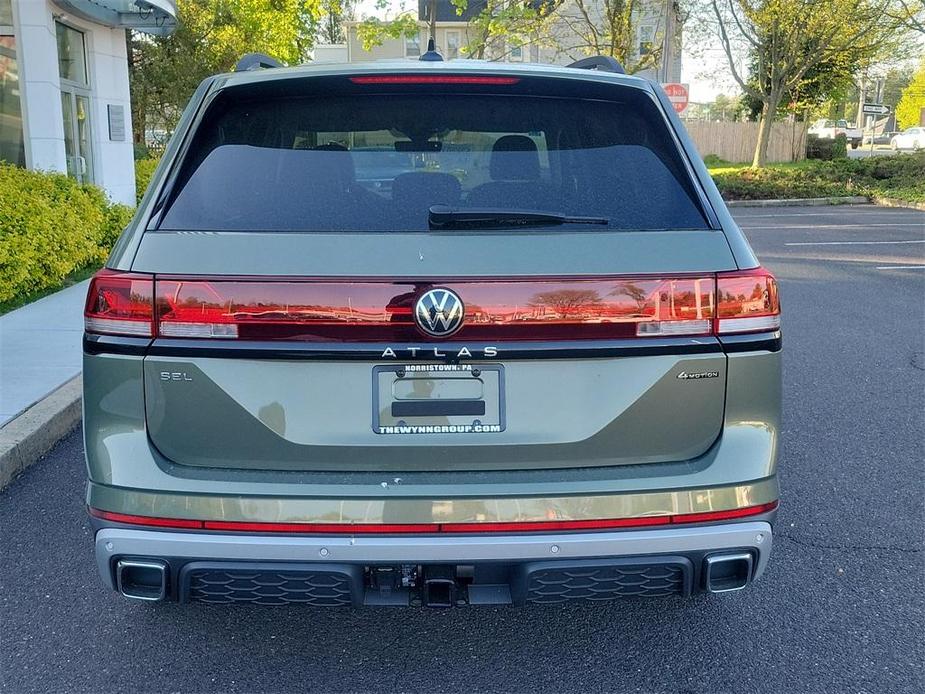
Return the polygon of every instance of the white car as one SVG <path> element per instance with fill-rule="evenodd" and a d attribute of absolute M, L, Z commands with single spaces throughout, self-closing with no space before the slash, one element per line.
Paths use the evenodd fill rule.
<path fill-rule="evenodd" d="M 893 150 L 906 149 L 910 149 L 917 150 L 925 147 L 925 127 L 912 127 L 894 135 L 890 141 L 890 145 Z"/>
<path fill-rule="evenodd" d="M 833 139 L 839 135 L 844 135 L 848 143 L 853 149 L 857 149 L 860 145 L 862 140 L 862 130 L 854 124 L 850 123 L 843 119 L 835 120 L 820 119 L 813 123 L 808 132 L 822 139 Z"/>

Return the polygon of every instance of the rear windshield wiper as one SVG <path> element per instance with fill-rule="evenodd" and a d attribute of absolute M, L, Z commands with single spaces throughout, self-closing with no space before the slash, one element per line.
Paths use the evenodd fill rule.
<path fill-rule="evenodd" d="M 431 229 L 469 229 L 528 226 L 551 226 L 567 224 L 584 224 L 605 225 L 609 224 L 609 219 L 601 217 L 583 216 L 571 216 L 554 212 L 530 210 L 479 208 L 454 208 L 444 205 L 434 205 L 429 208 L 429 225 Z"/>

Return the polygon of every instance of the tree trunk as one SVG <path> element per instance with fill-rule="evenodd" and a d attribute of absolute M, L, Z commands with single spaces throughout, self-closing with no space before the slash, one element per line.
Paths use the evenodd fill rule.
<path fill-rule="evenodd" d="M 770 138 L 771 130 L 781 97 L 780 92 L 772 91 L 763 102 L 759 123 L 759 131 L 758 138 L 752 164 L 752 168 L 759 168 L 765 166 L 767 162 L 767 152 Z"/>
<path fill-rule="evenodd" d="M 132 141 L 136 144 L 145 144 L 146 115 L 142 100 L 137 93 L 135 69 L 137 68 L 134 47 L 132 29 L 126 29 L 125 34 L 127 61 L 130 76 L 131 94 L 130 112 L 132 129 Z"/>

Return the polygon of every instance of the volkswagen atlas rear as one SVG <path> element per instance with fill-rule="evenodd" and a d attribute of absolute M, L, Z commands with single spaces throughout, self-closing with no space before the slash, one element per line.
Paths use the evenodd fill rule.
<path fill-rule="evenodd" d="M 84 406 L 89 505 L 101 578 L 128 598 L 187 602 L 334 605 L 408 605 L 525 604 L 732 591 L 760 577 L 767 564 L 778 497 L 776 464 L 780 417 L 780 313 L 776 281 L 759 263 L 730 216 L 664 93 L 644 79 L 598 70 L 458 61 L 288 68 L 222 75 L 206 80 L 193 97 L 136 216 L 90 287 L 85 316 Z"/>

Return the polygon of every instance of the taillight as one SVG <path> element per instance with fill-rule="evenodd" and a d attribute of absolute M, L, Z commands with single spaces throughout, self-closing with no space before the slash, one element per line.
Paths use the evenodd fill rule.
<path fill-rule="evenodd" d="M 465 306 L 464 325 L 452 338 L 465 341 L 578 340 L 717 335 L 775 330 L 780 327 L 780 307 L 775 278 L 765 269 L 691 277 L 601 277 L 584 279 L 464 280 L 449 283 L 287 279 L 156 278 L 146 274 L 102 270 L 92 280 L 86 305 L 85 326 L 90 333 L 152 337 L 258 340 L 373 342 L 416 342 L 433 340 L 416 327 L 414 305 L 420 295 L 438 285 L 456 292 Z"/>
<path fill-rule="evenodd" d="M 721 273 L 717 275 L 717 295 L 716 334 L 727 334 L 776 330 L 780 327 L 780 305 L 776 280 L 771 273 L 762 268 L 752 270 L 730 273 Z"/>
<path fill-rule="evenodd" d="M 88 333 L 150 337 L 154 336 L 153 293 L 153 275 L 115 271 L 104 269 L 97 273 L 91 280 L 85 307 L 85 328 Z"/>
<path fill-rule="evenodd" d="M 494 280 L 468 280 L 439 283 L 418 282 L 198 279 L 158 278 L 156 284 L 156 310 L 159 337 L 257 340 L 411 342 L 430 339 L 416 327 L 413 308 L 418 296 L 437 285 L 453 290 L 465 305 L 464 325 L 453 337 L 459 340 L 576 340 L 712 334 L 715 278 L 711 277 Z"/>

